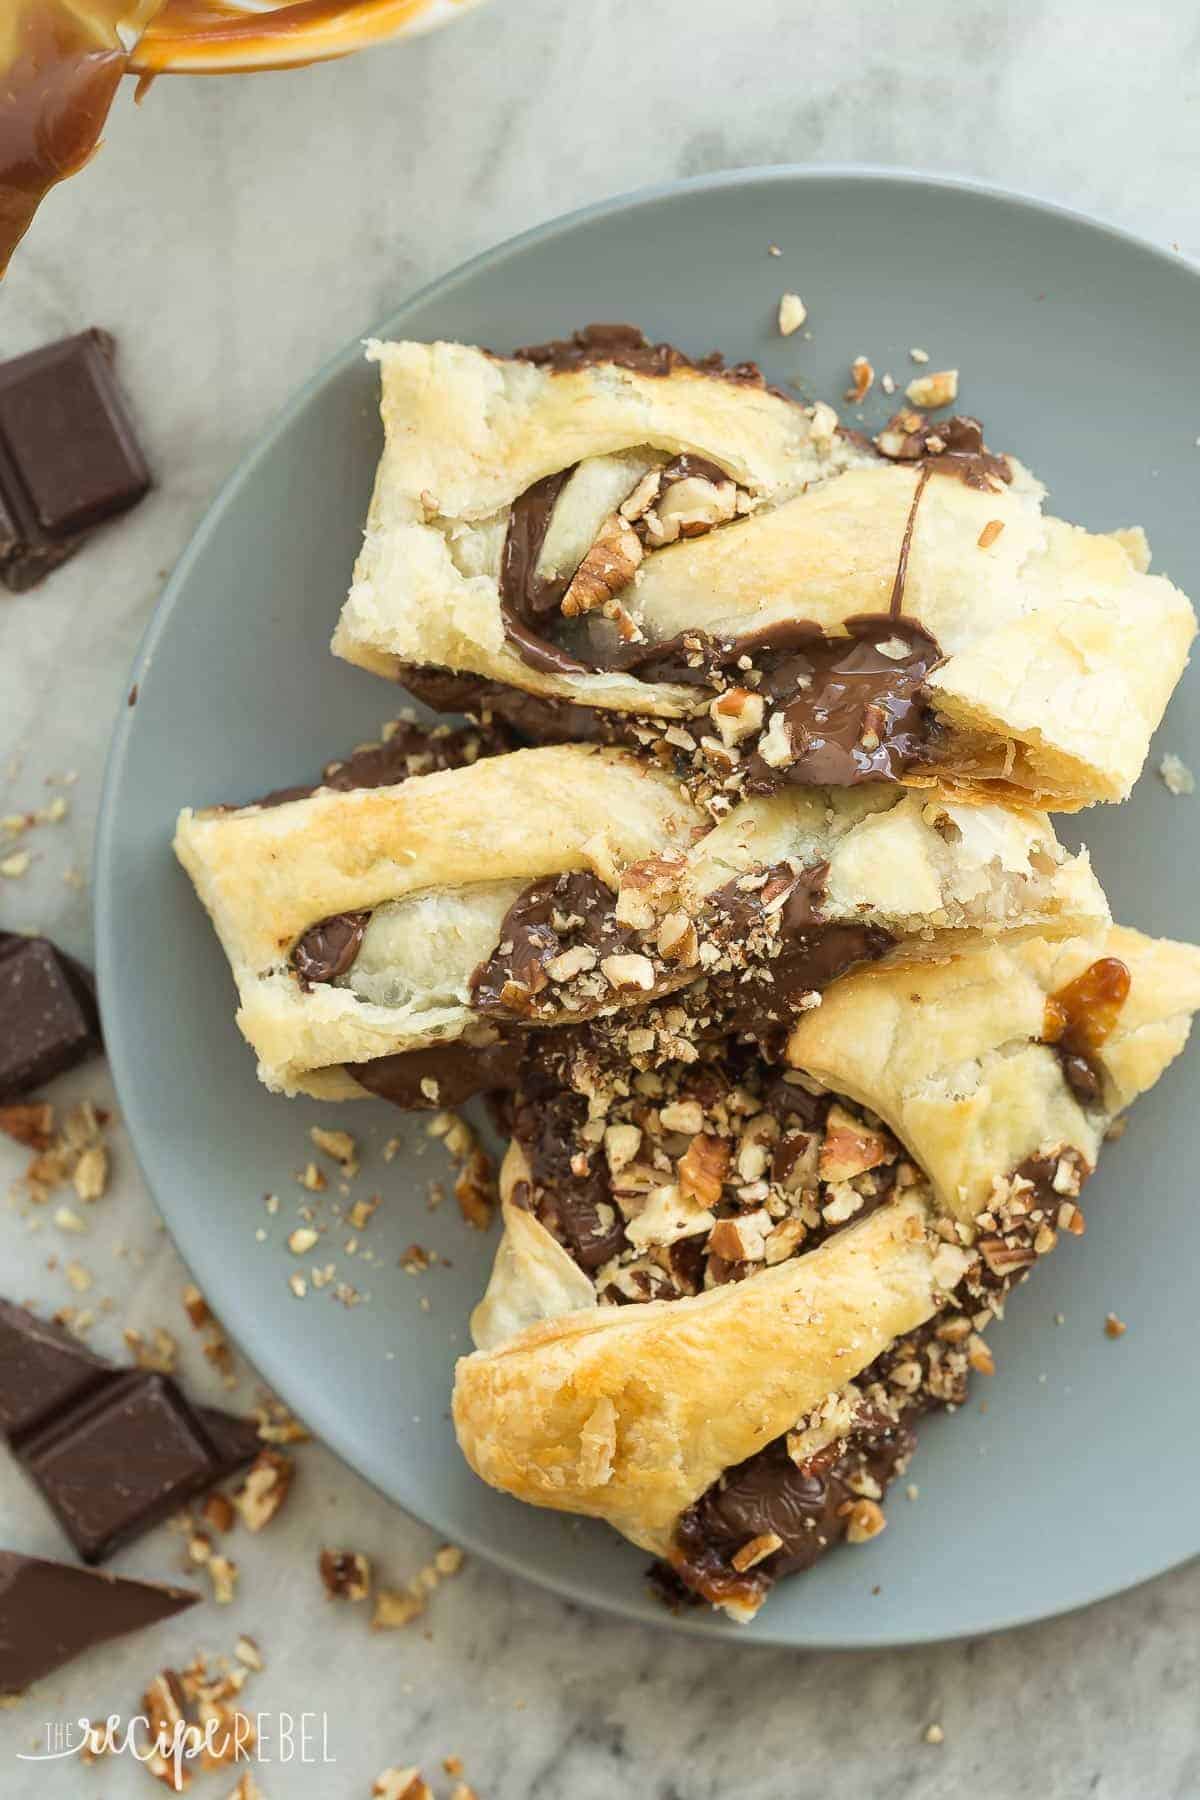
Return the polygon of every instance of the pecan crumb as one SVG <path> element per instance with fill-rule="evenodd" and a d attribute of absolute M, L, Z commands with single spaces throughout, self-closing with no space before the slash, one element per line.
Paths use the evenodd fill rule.
<path fill-rule="evenodd" d="M 360 1552 L 322 1549 L 319 1556 L 319 1572 L 326 1591 L 330 1596 L 356 1603 L 366 1598 L 370 1592 L 371 1574 L 369 1559 Z"/>
<path fill-rule="evenodd" d="M 383 1771 L 376 1779 L 371 1790 L 374 1800 L 433 1800 L 432 1791 L 423 1779 L 419 1768 L 411 1767 L 403 1769 L 394 1766 Z"/>
<path fill-rule="evenodd" d="M 290 1459 L 277 1451 L 268 1448 L 259 1454 L 233 1499 L 243 1522 L 250 1531 L 258 1532 L 272 1521 L 286 1500 L 294 1473 L 294 1467 Z"/>
<path fill-rule="evenodd" d="M 987 549 L 998 539 L 1004 529 L 1004 521 L 996 519 L 992 519 L 987 522 L 982 529 L 977 540 L 978 548 Z"/>

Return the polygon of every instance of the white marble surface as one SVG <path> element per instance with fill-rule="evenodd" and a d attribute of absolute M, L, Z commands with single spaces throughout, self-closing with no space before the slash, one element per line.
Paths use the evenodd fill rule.
<path fill-rule="evenodd" d="M 111 328 L 159 482 L 147 504 L 32 595 L 0 600 L 0 813 L 45 803 L 48 774 L 76 770 L 69 819 L 33 834 L 31 873 L 0 885 L 0 927 L 39 926 L 87 954 L 89 896 L 63 877 L 87 866 L 106 741 L 130 660 L 168 570 L 220 479 L 300 379 L 411 289 L 512 232 L 608 193 L 683 174 L 771 160 L 870 160 L 965 173 L 1052 195 L 1200 255 L 1200 115 L 1194 103 L 1199 36 L 1192 9 L 1171 3 L 1140 14 L 1110 4 L 861 0 L 846 9 L 768 0 L 728 9 L 709 0 L 500 1 L 439 36 L 336 66 L 250 81 L 159 84 L 137 116 L 125 100 L 95 168 L 53 197 L 0 293 L 0 351 L 7 354 L 97 321 Z M 888 1654 L 812 1656 L 715 1649 L 581 1612 L 475 1564 L 435 1595 L 424 1627 L 372 1639 L 360 1611 L 323 1605 L 313 1566 L 321 1542 L 349 1542 L 373 1553 L 392 1580 L 414 1573 L 436 1542 L 315 1446 L 306 1449 L 289 1511 L 261 1539 L 237 1538 L 240 1598 L 76 1665 L 0 1718 L 0 1792 L 17 1800 L 149 1792 L 149 1776 L 125 1762 L 97 1769 L 16 1763 L 48 1720 L 129 1708 L 153 1668 L 254 1632 L 269 1661 L 246 1698 L 261 1709 L 327 1712 L 334 1766 L 261 1769 L 268 1800 L 353 1800 L 388 1763 L 422 1763 L 432 1778 L 443 1755 L 458 1752 L 483 1800 L 708 1800 L 711 1795 L 797 1800 L 825 1794 L 1182 1800 L 1200 1791 L 1200 1567 L 1193 1566 L 1078 1616 L 988 1640 Z M 51 1258 L 81 1257 L 115 1307 L 93 1330 L 95 1345 L 118 1354 L 121 1323 L 168 1324 L 180 1332 L 194 1386 L 206 1377 L 178 1306 L 184 1275 L 117 1131 L 115 1184 L 78 1241 L 0 1208 L 0 1289 L 54 1307 L 74 1298 Z M 57 1530 L 6 1465 L 0 1465 L 0 1542 L 59 1552 Z M 116 1567 L 167 1574 L 179 1544 L 164 1531 L 127 1552 Z M 102 1064 L 62 1083 L 62 1098 L 106 1093 Z M 23 1156 L 0 1141 L 0 1196 Z M 232 1783 L 207 1777 L 191 1791 L 224 1795 Z M 935 1718 L 947 1733 L 940 1749 L 921 1740 Z"/>

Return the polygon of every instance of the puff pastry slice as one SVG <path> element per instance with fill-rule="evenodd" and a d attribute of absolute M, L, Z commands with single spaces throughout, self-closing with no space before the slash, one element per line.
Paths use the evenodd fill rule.
<path fill-rule="evenodd" d="M 1083 1229 L 1078 1197 L 1113 1115 L 1153 1083 L 1182 1048 L 1200 995 L 1200 950 L 1115 928 L 1092 942 L 974 949 L 948 965 L 847 975 L 790 1036 L 787 1070 L 750 1062 L 635 1072 L 605 1086 L 586 1056 L 556 1087 L 535 1071 L 518 1101 L 516 1136 L 501 1177 L 507 1227 L 488 1293 L 472 1323 L 479 1349 L 458 1365 L 453 1413 L 463 1451 L 482 1478 L 536 1504 L 598 1516 L 672 1565 L 688 1587 L 743 1618 L 751 1615 L 779 1574 L 806 1567 L 842 1536 L 861 1542 L 883 1527 L 878 1500 L 913 1448 L 912 1423 L 928 1407 L 963 1398 L 968 1371 L 991 1366 L 980 1332 L 1012 1286 L 1063 1236 Z M 567 1154 L 592 1147 L 587 1173 Z"/>
<path fill-rule="evenodd" d="M 904 415 L 871 446 L 840 432 L 831 408 L 805 410 L 761 387 L 667 360 L 656 374 L 583 355 L 528 364 L 454 344 L 372 344 L 380 368 L 386 441 L 354 580 L 333 640 L 336 653 L 392 678 L 424 665 L 477 676 L 483 700 L 513 689 L 608 711 L 614 729 L 648 729 L 644 719 L 699 721 L 686 754 L 732 792 L 785 784 L 932 779 L 1064 810 L 1128 795 L 1184 662 L 1196 624 L 1188 600 L 1164 577 L 1149 575 L 1146 539 L 1136 528 L 1097 536 L 1042 513 L 1042 487 L 1015 461 L 986 452 L 976 422 Z M 717 734 L 736 767 L 705 744 Z"/>
<path fill-rule="evenodd" d="M 505 1041 L 530 1025 L 568 1024 L 694 986 L 689 1003 L 727 1019 L 784 1024 L 844 969 L 865 960 L 943 956 L 972 937 L 1021 932 L 1075 933 L 1104 925 L 1108 909 L 1084 853 L 1066 855 L 1045 816 L 880 786 L 853 790 L 798 789 L 745 802 L 718 826 L 686 800 L 669 772 L 626 751 L 574 745 L 520 751 L 367 791 L 319 791 L 269 806 L 181 814 L 175 848 L 212 917 L 239 986 L 238 1024 L 256 1052 L 266 1085 L 333 1098 L 377 1091 L 404 1104 L 454 1104 L 473 1088 L 510 1084 L 516 1061 Z"/>

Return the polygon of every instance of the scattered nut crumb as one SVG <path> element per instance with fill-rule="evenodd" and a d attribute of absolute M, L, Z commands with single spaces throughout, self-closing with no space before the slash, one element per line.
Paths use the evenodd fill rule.
<path fill-rule="evenodd" d="M 296 1178 L 299 1184 L 308 1191 L 319 1192 L 326 1190 L 328 1186 L 328 1180 L 324 1173 L 315 1163 L 310 1161 L 302 1172 L 298 1173 Z"/>
<path fill-rule="evenodd" d="M 418 1768 L 414 1767 L 403 1769 L 392 1767 L 383 1771 L 375 1780 L 372 1790 L 373 1800 L 433 1800 L 432 1791 L 424 1781 Z"/>
<path fill-rule="evenodd" d="M 288 1286 L 295 1297 L 302 1299 L 307 1295 L 307 1283 L 302 1275 L 298 1272 L 294 1272 L 288 1276 Z"/>
<path fill-rule="evenodd" d="M 14 853 L 0 860 L 0 875 L 12 879 L 23 877 L 31 866 L 32 857 L 30 851 L 23 850 Z"/>
<path fill-rule="evenodd" d="M 909 382 L 905 390 L 906 396 L 914 405 L 926 409 L 934 409 L 950 404 L 958 397 L 958 369 L 951 369 L 917 377 Z"/>
<path fill-rule="evenodd" d="M 226 1494 L 214 1490 L 206 1496 L 201 1507 L 201 1514 L 205 1521 L 215 1529 L 225 1533 L 233 1527 L 236 1515 L 232 1502 Z"/>
<path fill-rule="evenodd" d="M 1004 529 L 1004 521 L 994 519 L 987 522 L 981 531 L 977 540 L 978 548 L 987 549 L 998 539 Z"/>
<path fill-rule="evenodd" d="M 289 1458 L 274 1449 L 265 1449 L 259 1454 L 234 1497 L 234 1503 L 247 1529 L 257 1533 L 273 1520 L 286 1500 L 294 1473 L 294 1466 Z"/>
<path fill-rule="evenodd" d="M 315 1246 L 319 1240 L 319 1234 L 315 1229 L 305 1226 L 294 1229 L 289 1236 L 287 1241 L 289 1250 L 296 1255 L 304 1255 Z"/>
<path fill-rule="evenodd" d="M 1124 1335 L 1127 1330 L 1127 1325 L 1114 1313 L 1110 1312 L 1106 1315 L 1104 1328 L 1106 1336 L 1112 1339 L 1117 1339 Z"/>
<path fill-rule="evenodd" d="M 234 1600 L 238 1573 L 238 1564 L 222 1554 L 216 1554 L 209 1557 L 206 1564 L 207 1571 L 213 1583 L 215 1604 L 230 1604 Z"/>
<path fill-rule="evenodd" d="M 915 347 L 910 349 L 909 354 L 912 361 L 918 364 L 927 364 L 931 358 L 926 350 Z"/>
<path fill-rule="evenodd" d="M 945 1734 L 941 1725 L 935 1722 L 928 1725 L 923 1734 L 924 1741 L 931 1745 L 941 1745 L 945 1739 Z"/>
<path fill-rule="evenodd" d="M 342 1130 L 313 1126 L 310 1131 L 311 1140 L 317 1149 L 325 1153 L 338 1163 L 349 1178 L 358 1173 L 359 1165 L 356 1141 L 350 1133 Z"/>
<path fill-rule="evenodd" d="M 260 1648 L 255 1640 L 246 1635 L 241 1635 L 235 1643 L 235 1655 L 240 1662 L 256 1671 L 262 1671 L 265 1665 Z"/>
<path fill-rule="evenodd" d="M 66 1265 L 65 1274 L 70 1286 L 77 1292 L 86 1292 L 93 1286 L 93 1278 L 91 1274 L 84 1266 L 77 1262 L 71 1262 Z"/>
<path fill-rule="evenodd" d="M 1195 790 L 1196 784 L 1194 774 L 1178 755 L 1168 752 L 1161 759 L 1158 770 L 1160 777 L 1171 794 L 1180 797 L 1191 795 Z"/>
<path fill-rule="evenodd" d="M 807 317 L 807 308 L 798 294 L 787 292 L 782 295 L 778 309 L 778 328 L 781 335 L 788 336 L 792 334 L 805 324 Z"/>
<path fill-rule="evenodd" d="M 348 1213 L 349 1224 L 356 1230 L 363 1230 L 381 1203 L 381 1196 L 376 1193 L 367 1198 L 356 1200 L 351 1206 Z"/>
<path fill-rule="evenodd" d="M 864 356 L 858 356 L 852 362 L 850 368 L 852 386 L 846 390 L 844 397 L 849 403 L 858 403 L 864 399 L 874 382 L 875 373 L 872 363 Z"/>
<path fill-rule="evenodd" d="M 331 1597 L 357 1603 L 369 1595 L 371 1583 L 371 1570 L 368 1558 L 360 1552 L 322 1549 L 318 1560 L 319 1572 L 326 1591 Z"/>
<path fill-rule="evenodd" d="M 54 1125 L 54 1109 L 48 1102 L 14 1104 L 0 1107 L 0 1131 L 24 1146 L 39 1152 L 47 1150 L 53 1141 Z"/>
<path fill-rule="evenodd" d="M 212 1322 L 212 1314 L 200 1290 L 193 1284 L 189 1284 L 183 1290 L 182 1299 L 183 1307 L 191 1324 L 196 1330 Z"/>
<path fill-rule="evenodd" d="M 782 256 L 782 250 L 777 244 L 772 243 L 767 246 L 768 254 L 774 257 L 778 257 Z"/>
<path fill-rule="evenodd" d="M 123 1330 L 124 1340 L 140 1368 L 164 1374 L 172 1374 L 177 1366 L 178 1344 L 174 1337 L 162 1327 L 153 1328 L 149 1340 L 142 1331 L 130 1327 Z"/>

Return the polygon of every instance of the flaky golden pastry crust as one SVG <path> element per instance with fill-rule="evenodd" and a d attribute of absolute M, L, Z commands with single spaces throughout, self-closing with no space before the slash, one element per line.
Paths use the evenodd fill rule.
<path fill-rule="evenodd" d="M 624 864 L 671 847 L 686 848 L 703 823 L 670 779 L 624 752 L 573 745 L 515 752 L 458 769 L 411 778 L 399 786 L 347 792 L 324 791 L 277 807 L 180 814 L 174 847 L 212 918 L 239 987 L 239 1027 L 258 1054 L 260 1078 L 270 1087 L 340 1099 L 362 1092 L 336 1067 L 459 1036 L 477 1019 L 468 1006 L 464 983 L 476 961 L 495 946 L 495 927 L 519 889 L 539 874 L 587 869 L 614 887 Z M 411 912 L 399 915 L 395 955 L 403 958 L 404 984 L 390 1005 L 328 983 L 303 992 L 287 963 L 296 940 L 313 923 L 334 914 L 411 901 Z"/>
<path fill-rule="evenodd" d="M 910 1194 L 808 1254 L 744 1281 L 687 1300 L 578 1312 L 530 1326 L 498 1349 L 464 1358 L 457 1367 L 454 1421 L 467 1460 L 485 1480 L 535 1504 L 602 1517 L 646 1549 L 665 1554 L 677 1516 L 723 1471 L 773 1440 L 874 1360 L 893 1339 L 923 1322 L 938 1306 L 942 1283 L 952 1288 L 967 1263 L 965 1254 L 929 1239 L 927 1210 Z"/>
<path fill-rule="evenodd" d="M 946 955 L 968 937 L 1020 932 L 1078 933 L 1106 923 L 1107 907 L 1084 852 L 1068 858 L 1044 814 L 962 805 L 940 795 L 877 786 L 853 790 L 796 790 L 746 802 L 714 829 L 662 770 L 619 750 L 566 746 L 523 751 L 381 789 L 318 793 L 283 805 L 181 815 L 175 847 L 212 917 L 238 983 L 240 1028 L 255 1050 L 266 1085 L 329 1099 L 356 1097 L 362 1090 L 340 1065 L 494 1031 L 471 1006 L 470 977 L 496 948 L 506 910 L 532 879 L 568 870 L 590 870 L 618 892 L 619 917 L 649 858 L 674 857 L 670 905 L 699 918 L 712 891 L 768 865 L 826 866 L 824 916 L 880 926 L 901 941 L 895 954 L 914 960 Z M 375 910 L 353 969 L 340 983 L 302 987 L 288 964 L 293 947 L 307 928 L 335 914 Z M 671 973 L 676 986 L 702 972 L 694 965 Z"/>
<path fill-rule="evenodd" d="M 975 1220 L 1028 1155 L 1076 1150 L 1090 1166 L 1111 1116 L 1152 1085 L 1182 1048 L 1200 996 L 1200 949 L 1115 928 L 1088 942 L 974 949 L 948 965 L 847 975 L 792 1033 L 788 1058 L 797 1069 L 877 1112 L 929 1173 L 934 1186 L 912 1188 L 812 1251 L 739 1282 L 689 1298 L 601 1308 L 548 1232 L 514 1202 L 515 1186 L 528 1175 L 520 1150 L 510 1151 L 504 1172 L 506 1236 L 487 1295 L 472 1323 L 483 1348 L 458 1363 L 453 1414 L 464 1453 L 483 1478 L 532 1503 L 603 1517 L 638 1544 L 664 1554 L 680 1514 L 724 1471 L 755 1453 L 867 1367 L 887 1343 L 927 1320 L 961 1277 Z M 1097 1054 L 1105 1081 L 1102 1101 L 1086 1109 L 1075 1099 L 1055 1051 L 1040 1043 L 1047 1000 L 1102 955 L 1121 959 L 1133 980 L 1116 1027 Z M 952 1244 L 934 1235 L 949 1213 L 959 1223 Z"/>
<path fill-rule="evenodd" d="M 1066 1144 L 1078 1148 L 1093 1166 L 1109 1121 L 1152 1085 L 1183 1047 L 1200 1000 L 1200 949 L 1114 926 L 1098 939 L 1053 943 L 1038 940 L 977 950 L 936 968 L 848 976 L 828 992 L 822 1006 L 799 1022 L 789 1038 L 788 1060 L 824 1085 L 862 1102 L 883 1118 L 926 1172 L 945 1211 L 968 1221 L 986 1204 L 995 1178 L 1020 1165 L 1028 1156 Z M 1111 1034 L 1092 1057 L 1103 1078 L 1102 1104 L 1084 1108 L 1066 1083 L 1058 1053 L 1044 1042 L 1046 1001 L 1101 957 L 1116 957 L 1129 968 L 1132 987 Z"/>
<path fill-rule="evenodd" d="M 720 462 L 747 488 L 749 515 L 654 551 L 638 568 L 631 605 L 651 642 L 691 628 L 734 637 L 785 619 L 806 619 L 834 632 L 851 616 L 887 611 L 918 478 L 915 467 L 881 463 L 771 394 L 682 370 L 660 378 L 604 367 L 561 374 L 498 361 L 461 345 L 374 345 L 382 370 L 386 444 L 353 585 L 333 641 L 336 653 L 386 675 L 406 663 L 434 664 L 606 708 L 669 716 L 695 710 L 695 690 L 609 672 L 566 674 L 531 668 L 505 639 L 497 576 L 509 505 L 532 481 L 581 459 L 637 444 L 696 451 Z M 1189 602 L 1166 578 L 1147 574 L 1145 539 L 1136 528 L 1098 536 L 1041 513 L 1039 484 L 1016 464 L 1013 484 L 983 492 L 943 473 L 926 482 L 917 512 L 903 595 L 904 614 L 934 634 L 946 658 L 928 682 L 944 730 L 937 757 L 943 780 L 1064 810 L 1127 796 L 1142 767 L 1150 739 L 1186 661 L 1196 623 Z"/>

